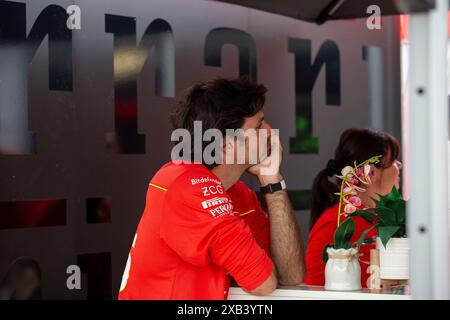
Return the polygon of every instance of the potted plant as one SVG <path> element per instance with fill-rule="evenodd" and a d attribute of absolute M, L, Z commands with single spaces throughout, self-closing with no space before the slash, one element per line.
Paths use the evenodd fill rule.
<path fill-rule="evenodd" d="M 334 244 L 328 244 L 324 249 L 322 259 L 326 262 L 325 273 L 325 290 L 342 291 L 361 290 L 361 269 L 358 260 L 358 248 L 353 247 L 350 242 L 355 230 L 355 225 L 353 219 L 346 219 L 339 225 L 334 234 Z"/>
<path fill-rule="evenodd" d="M 365 231 L 358 241 L 354 243 L 349 243 L 355 231 L 355 223 L 350 215 L 358 211 L 357 208 L 361 206 L 361 200 L 357 195 L 357 191 L 362 192 L 366 190 L 359 185 L 371 183 L 369 175 L 372 165 L 380 161 L 381 156 L 377 156 L 369 159 L 360 164 L 353 167 L 349 166 L 342 169 L 341 174 L 343 175 L 337 177 L 342 180 L 339 194 L 339 202 L 337 222 L 337 227 L 334 236 L 334 243 L 326 245 L 323 251 L 322 260 L 326 262 L 325 273 L 325 290 L 331 290 L 342 291 L 361 290 L 361 270 L 358 259 L 360 247 L 364 241 L 365 236 L 369 230 Z M 342 217 L 346 217 L 345 221 Z"/>
<path fill-rule="evenodd" d="M 376 228 L 378 235 L 376 242 L 377 249 L 379 250 L 380 268 L 380 279 L 387 279 L 404 280 L 409 279 L 409 242 L 406 236 L 406 201 L 394 186 L 392 190 L 387 196 L 378 195 L 379 199 L 372 198 L 377 207 L 363 210 L 358 210 L 348 216 L 359 216 L 363 218 L 374 226 L 364 232 L 363 236 L 371 229 Z"/>

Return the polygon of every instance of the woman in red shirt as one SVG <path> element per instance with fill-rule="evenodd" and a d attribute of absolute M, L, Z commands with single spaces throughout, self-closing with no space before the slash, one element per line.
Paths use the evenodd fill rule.
<path fill-rule="evenodd" d="M 374 166 L 370 174 L 371 184 L 363 187 L 367 190 L 358 194 L 362 202 L 361 207 L 369 208 L 376 206 L 370 197 L 378 198 L 377 194 L 386 195 L 391 191 L 393 186 L 399 187 L 399 179 L 401 164 L 397 159 L 400 148 L 398 140 L 389 134 L 368 129 L 348 129 L 342 133 L 333 159 L 329 160 L 326 168 L 319 173 L 313 182 L 311 214 L 311 225 L 306 254 L 306 275 L 304 283 L 310 285 L 318 285 L 323 286 L 325 282 L 324 270 L 326 265 L 322 260 L 322 252 L 326 245 L 334 242 L 333 236 L 337 226 L 337 220 L 339 196 L 334 194 L 339 192 L 339 182 L 335 176 L 346 166 L 354 166 L 355 161 L 359 164 L 376 155 L 383 155 L 381 162 Z M 374 244 L 362 245 L 360 250 L 361 280 L 362 287 L 367 287 L 370 248 L 375 248 Z M 352 243 L 358 240 L 364 230 L 372 226 L 362 218 L 355 217 L 355 233 L 351 239 Z M 376 237 L 376 230 L 372 230 L 366 237 Z"/>

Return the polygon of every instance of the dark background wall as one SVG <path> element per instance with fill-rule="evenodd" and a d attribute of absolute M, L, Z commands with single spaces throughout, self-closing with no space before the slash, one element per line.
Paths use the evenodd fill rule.
<path fill-rule="evenodd" d="M 231 5 L 202 0 L 127 1 L 111 0 L 32 0 L 26 1 L 0 1 L 0 274 L 6 271 L 13 260 L 21 256 L 30 256 L 39 263 L 43 278 L 43 299 L 75 299 L 116 298 L 130 245 L 143 208 L 148 181 L 160 166 L 170 159 L 170 129 L 168 117 L 178 97 L 194 82 L 221 76 L 245 74 L 268 87 L 266 117 L 274 128 L 279 128 L 285 152 L 283 170 L 299 223 L 306 241 L 309 223 L 308 200 L 313 178 L 332 155 L 342 129 L 350 127 L 370 127 L 388 131 L 401 138 L 398 23 L 394 18 L 383 18 L 382 30 L 368 30 L 364 19 L 327 23 L 321 26 Z M 71 265 L 79 265 L 83 273 L 81 290 L 68 290 L 66 268 Z M 66 8 L 75 3 L 81 10 L 81 30 L 68 30 Z M 250 177 L 243 178 L 256 191 L 257 183 Z"/>

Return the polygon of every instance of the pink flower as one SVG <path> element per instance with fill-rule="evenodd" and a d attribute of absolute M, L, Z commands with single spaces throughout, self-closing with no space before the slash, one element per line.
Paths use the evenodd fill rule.
<path fill-rule="evenodd" d="M 350 214 L 356 211 L 357 208 L 353 205 L 350 203 L 346 203 L 348 204 L 344 207 L 344 211 L 346 214 Z"/>
<path fill-rule="evenodd" d="M 356 169 L 356 174 L 358 177 L 362 177 L 364 174 L 364 168 L 360 167 L 361 168 Z"/>
<path fill-rule="evenodd" d="M 373 157 L 359 165 L 354 160 L 354 166 L 346 166 L 341 171 L 342 176 L 335 175 L 337 178 L 342 180 L 341 185 L 341 192 L 336 194 L 340 196 L 340 204 L 338 214 L 338 225 L 340 225 L 340 219 L 342 214 L 345 218 L 350 214 L 355 212 L 358 208 L 362 206 L 362 202 L 358 195 L 359 193 L 366 192 L 365 185 L 368 185 L 372 183 L 370 176 L 375 167 L 372 163 L 378 163 L 381 156 Z M 341 212 L 343 205 L 344 213 Z"/>
<path fill-rule="evenodd" d="M 343 168 L 341 172 L 341 174 L 344 176 L 348 176 L 346 175 L 352 174 L 353 170 L 354 169 L 350 166 L 347 166 Z"/>
<path fill-rule="evenodd" d="M 370 175 L 371 169 L 371 165 L 367 164 L 364 165 L 364 166 L 357 169 L 356 168 L 356 173 L 354 177 L 359 181 L 364 184 L 367 185 L 371 183 Z M 355 183 L 351 182 L 356 185 L 358 183 Z"/>
<path fill-rule="evenodd" d="M 347 186 L 343 188 L 343 194 L 344 196 L 349 195 L 355 195 L 357 194 L 355 190 L 352 185 L 347 185 Z"/>
<path fill-rule="evenodd" d="M 369 176 L 370 173 L 373 165 L 367 164 L 365 165 L 364 166 L 364 175 L 365 177 Z"/>
<path fill-rule="evenodd" d="M 351 190 L 346 188 L 350 188 L 352 189 L 351 194 L 356 195 L 356 192 L 365 192 L 366 190 L 366 189 L 359 187 L 356 185 L 351 185 L 350 183 L 346 182 L 345 183 L 346 187 L 344 187 L 344 190 Z M 345 193 L 344 191 L 344 195 L 348 195 Z"/>
<path fill-rule="evenodd" d="M 357 196 L 350 196 L 348 200 L 350 204 L 351 204 L 356 207 L 362 206 L 361 205 L 361 199 Z"/>
<path fill-rule="evenodd" d="M 353 168 L 350 166 L 345 166 L 341 171 L 342 176 L 337 176 L 338 178 L 343 179 L 349 180 L 350 179 L 353 177 Z"/>
<path fill-rule="evenodd" d="M 372 171 L 373 171 L 375 166 L 371 164 L 370 165 L 366 164 L 364 167 L 364 171 L 366 179 L 366 182 L 367 180 L 368 184 L 369 184 L 373 183 L 371 181 L 370 175 Z"/>

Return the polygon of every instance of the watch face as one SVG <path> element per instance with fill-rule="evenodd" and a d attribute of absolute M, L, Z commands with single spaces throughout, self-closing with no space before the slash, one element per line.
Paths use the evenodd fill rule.
<path fill-rule="evenodd" d="M 280 183 L 282 187 L 282 189 L 286 189 L 287 188 L 286 184 L 284 180 L 283 179 Z"/>

